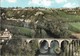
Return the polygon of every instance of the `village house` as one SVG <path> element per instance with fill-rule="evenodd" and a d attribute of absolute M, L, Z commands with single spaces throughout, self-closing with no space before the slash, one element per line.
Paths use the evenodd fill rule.
<path fill-rule="evenodd" d="M 4 41 L 2 40 L 8 40 L 12 39 L 12 33 L 11 35 L 10 30 L 9 32 L 7 28 L 6 27 L 5 31 L 1 31 L 0 34 L 0 40 Z"/>

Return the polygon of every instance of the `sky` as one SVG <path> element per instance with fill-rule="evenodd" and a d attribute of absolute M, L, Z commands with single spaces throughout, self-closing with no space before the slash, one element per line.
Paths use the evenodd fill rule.
<path fill-rule="evenodd" d="M 80 0 L 0 0 L 0 6 L 3 7 L 23 7 L 21 8 L 28 7 L 40 7 L 53 8 L 71 8 L 80 7 Z"/>

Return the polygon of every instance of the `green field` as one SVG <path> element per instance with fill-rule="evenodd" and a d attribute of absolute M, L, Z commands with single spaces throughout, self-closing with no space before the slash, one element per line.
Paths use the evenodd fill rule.
<path fill-rule="evenodd" d="M 13 34 L 26 36 L 31 37 L 33 33 L 32 29 L 27 28 L 23 27 L 14 26 L 10 25 L 3 25 L 3 29 L 5 29 L 6 26 Z"/>
<path fill-rule="evenodd" d="M 34 33 L 31 31 L 32 29 L 21 27 L 16 27 L 17 30 L 18 28 L 18 32 L 23 35 L 25 35 L 31 37 L 31 35 Z"/>
<path fill-rule="evenodd" d="M 73 32 L 80 33 L 80 22 L 76 22 L 78 23 L 69 23 L 69 30 Z"/>
<path fill-rule="evenodd" d="M 68 14 L 63 11 L 58 11 L 58 14 L 62 17 L 67 21 L 72 22 L 80 22 L 80 15 L 74 15 Z"/>

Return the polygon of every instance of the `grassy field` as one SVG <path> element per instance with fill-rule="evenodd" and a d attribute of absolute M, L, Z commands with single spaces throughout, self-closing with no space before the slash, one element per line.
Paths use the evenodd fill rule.
<path fill-rule="evenodd" d="M 69 23 L 69 30 L 77 33 L 80 33 L 80 22 L 76 22 L 78 23 Z"/>
<path fill-rule="evenodd" d="M 31 36 L 33 32 L 32 33 L 31 29 L 22 27 L 16 27 L 20 33 L 21 34 L 27 35 L 27 36 L 31 37 Z"/>
<path fill-rule="evenodd" d="M 7 28 L 14 34 L 22 35 L 26 36 L 31 37 L 33 33 L 32 29 L 27 28 L 23 27 L 14 26 L 10 25 L 5 25 L 4 24 L 3 29 Z"/>
<path fill-rule="evenodd" d="M 67 14 L 63 11 L 58 11 L 58 14 L 66 20 L 68 21 L 75 22 L 80 22 L 80 15 L 75 15 Z"/>

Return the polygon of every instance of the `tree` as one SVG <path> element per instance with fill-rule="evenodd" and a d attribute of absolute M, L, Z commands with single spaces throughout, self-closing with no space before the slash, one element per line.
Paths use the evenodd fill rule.
<path fill-rule="evenodd" d="M 15 55 L 19 55 L 23 52 L 21 51 L 23 47 L 22 46 L 22 39 L 20 38 L 13 38 L 15 39 L 10 39 L 12 40 L 8 41 L 7 45 L 5 44 L 2 46 L 2 50 L 1 51 L 2 55 L 7 56 L 5 55 L 9 56 L 12 55 L 10 56 Z M 7 47 L 7 48 L 6 49 L 6 47 Z"/>
<path fill-rule="evenodd" d="M 57 17 L 58 16 L 55 17 L 51 15 L 46 15 L 46 14 L 44 14 L 44 13 L 42 14 L 42 13 L 39 12 L 35 13 L 39 16 L 36 16 L 38 23 L 37 23 L 37 28 L 36 29 L 39 29 L 37 30 L 40 34 L 43 34 L 41 32 L 42 29 L 44 29 L 47 33 L 50 36 L 57 38 L 57 37 L 60 37 L 60 38 L 66 38 L 70 36 L 70 33 L 68 29 L 68 23 L 65 20 L 64 18 L 61 18 L 61 17 Z M 44 15 L 43 14 L 44 14 Z M 39 35 L 38 35 L 39 36 Z M 41 36 L 41 35 L 40 36 Z"/>
<path fill-rule="evenodd" d="M 36 51 L 38 47 L 37 43 L 39 42 L 35 41 L 31 41 L 33 42 L 31 44 L 26 42 L 27 41 L 20 36 L 15 36 L 14 34 L 13 39 L 9 40 L 8 42 L 3 45 L 1 50 L 2 56 L 17 56 L 15 55 L 22 56 L 33 56 L 31 55 L 35 56 Z"/>
<path fill-rule="evenodd" d="M 0 20 L 1 26 L 1 30 L 3 30 L 2 27 L 4 24 L 7 17 L 6 16 L 6 9 L 5 8 L 1 8 L 0 10 L 0 12 L 1 10 L 0 15 L 1 13 L 0 18 L 1 16 Z"/>

